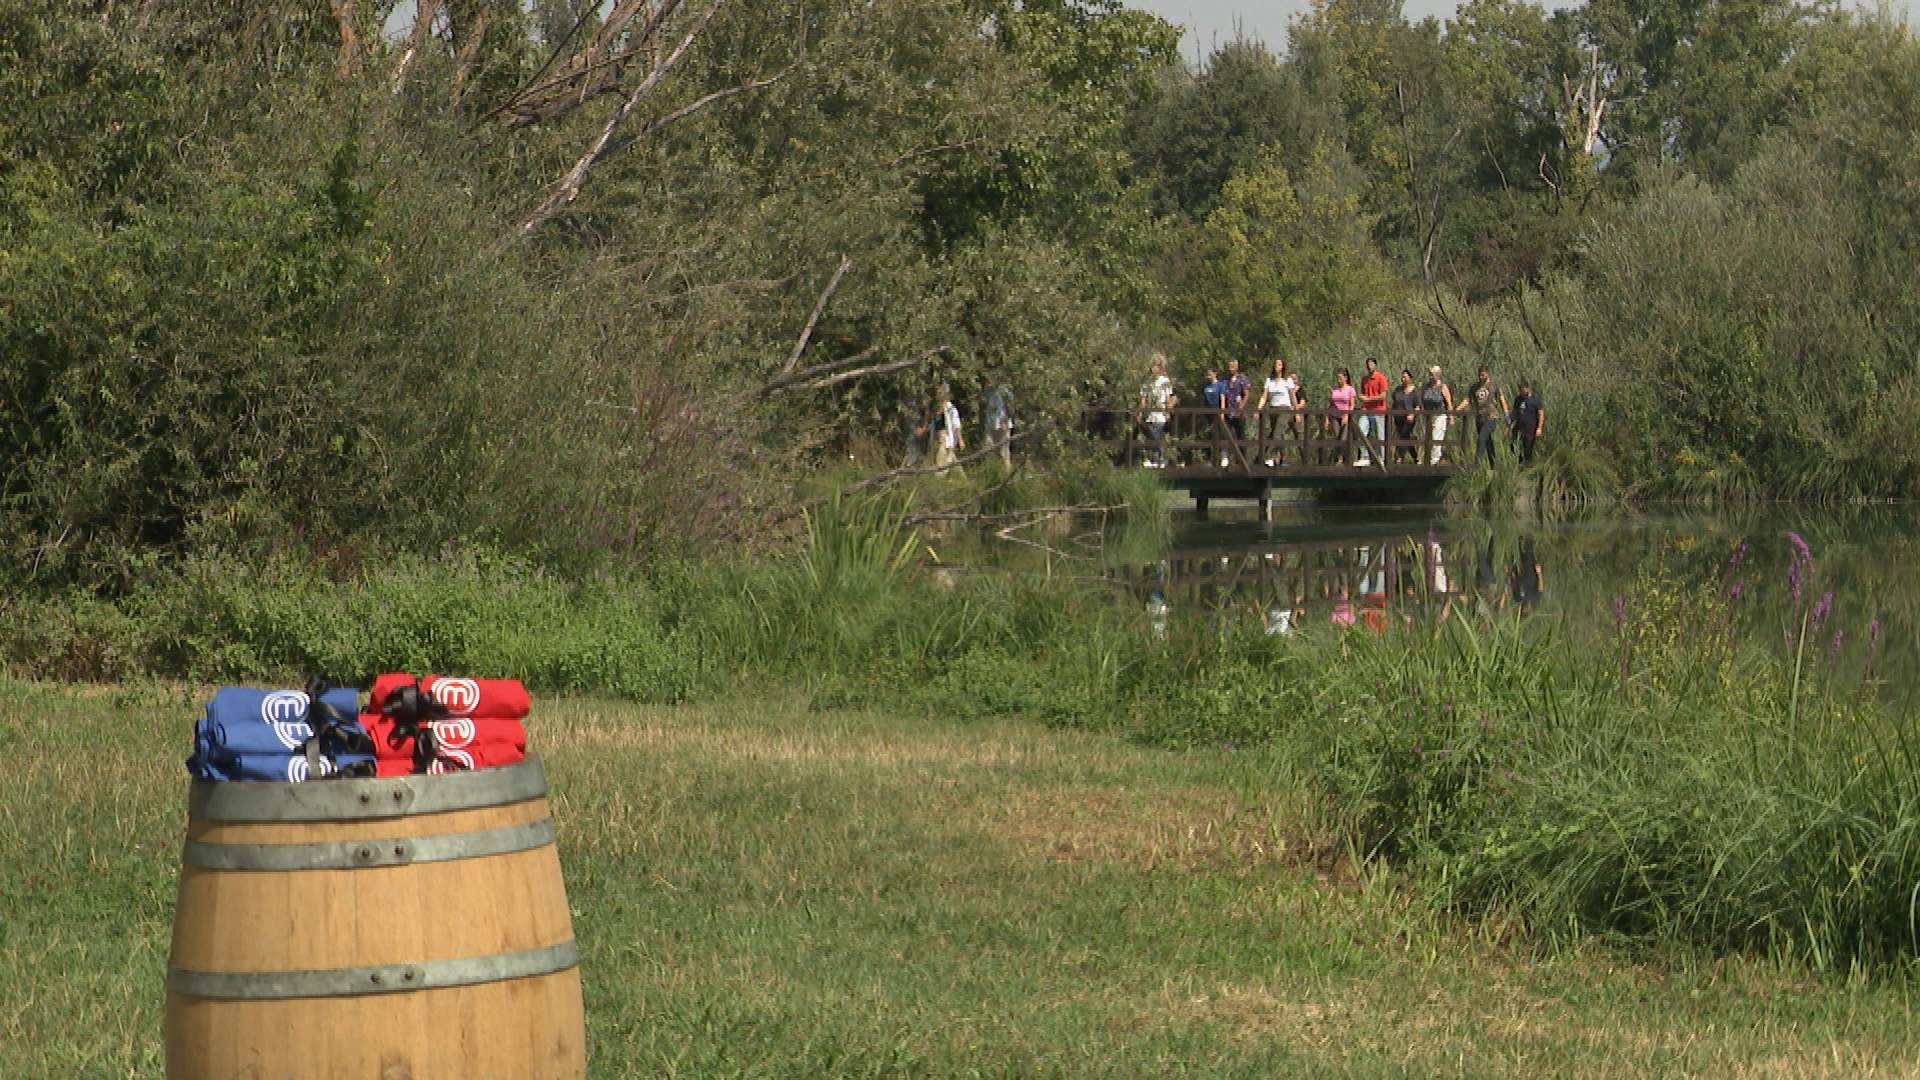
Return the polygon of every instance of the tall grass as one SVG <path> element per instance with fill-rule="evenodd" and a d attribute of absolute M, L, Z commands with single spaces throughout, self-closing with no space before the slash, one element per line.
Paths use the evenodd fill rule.
<path fill-rule="evenodd" d="M 1912 718 L 1850 680 L 1833 661 L 1810 555 L 1795 563 L 1797 650 L 1772 645 L 1783 628 L 1741 613 L 1735 588 L 1650 574 L 1619 598 L 1610 639 L 1575 638 L 1549 621 L 1472 614 L 1375 633 L 1320 626 L 1278 635 L 1230 610 L 1156 613 L 1128 594 L 1029 576 L 927 574 L 908 567 L 915 539 L 904 500 L 830 504 L 809 519 L 807 547 L 785 559 L 672 566 L 645 578 L 568 585 L 517 561 L 472 553 L 435 562 L 394 562 L 339 582 L 319 579 L 306 564 L 203 564 L 114 608 L 80 608 L 63 624 L 58 599 L 19 612 L 29 628 L 4 635 L 13 665 L 35 674 L 287 679 L 312 669 L 351 679 L 398 667 L 518 675 L 538 689 L 600 690 L 647 702 L 802 686 L 816 703 L 958 718 L 1008 717 L 1119 734 L 1148 746 L 1258 749 L 1276 785 L 1301 785 L 1298 801 L 1362 855 L 1403 869 L 1440 908 L 1519 919 L 1549 939 L 1596 935 L 1652 945 L 1765 952 L 1827 970 L 1887 970 L 1920 957 L 1920 742 Z"/>

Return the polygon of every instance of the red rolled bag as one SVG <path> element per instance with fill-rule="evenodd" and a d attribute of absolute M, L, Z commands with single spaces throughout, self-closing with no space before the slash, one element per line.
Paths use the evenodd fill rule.
<path fill-rule="evenodd" d="M 477 743 L 463 748 L 440 748 L 425 770 L 429 774 L 484 769 L 514 764 L 524 759 L 524 749 L 509 743 Z M 382 778 L 412 775 L 419 771 L 413 754 L 413 739 L 406 739 L 403 744 L 406 752 L 383 752 L 375 758 L 375 775 Z"/>
<path fill-rule="evenodd" d="M 388 673 L 377 678 L 361 721 L 372 738 L 377 775 L 383 777 L 489 768 L 512 764 L 524 759 L 527 737 L 521 721 L 531 706 L 524 686 L 518 680 L 478 680 L 430 675 L 417 680 L 422 696 L 441 706 L 431 715 L 407 716 L 405 698 L 394 697 L 415 685 L 414 675 Z M 431 755 L 421 753 L 415 737 L 416 724 L 433 732 Z"/>
<path fill-rule="evenodd" d="M 524 685 L 517 679 L 474 679 L 433 675 L 416 677 L 421 690 L 445 707 L 451 715 L 459 717 L 524 719 L 530 711 L 530 700 Z M 416 676 L 404 673 L 389 673 L 377 676 L 371 689 L 367 711 L 379 714 L 388 697 L 400 687 L 415 684 Z"/>

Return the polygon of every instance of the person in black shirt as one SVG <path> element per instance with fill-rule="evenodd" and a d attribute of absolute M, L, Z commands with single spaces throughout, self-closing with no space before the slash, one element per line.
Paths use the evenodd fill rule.
<path fill-rule="evenodd" d="M 1520 460 L 1523 465 L 1531 464 L 1534 455 L 1535 443 L 1544 433 L 1545 409 L 1539 398 L 1533 392 L 1529 381 L 1522 381 L 1519 385 L 1519 393 L 1514 401 L 1510 418 L 1513 441 L 1517 444 Z"/>
<path fill-rule="evenodd" d="M 1392 392 L 1389 404 L 1392 411 L 1396 445 L 1392 457 L 1397 462 L 1406 460 L 1418 463 L 1418 449 L 1414 442 L 1416 423 L 1414 412 L 1420 409 L 1419 392 L 1410 369 L 1402 369 L 1400 385 Z"/>

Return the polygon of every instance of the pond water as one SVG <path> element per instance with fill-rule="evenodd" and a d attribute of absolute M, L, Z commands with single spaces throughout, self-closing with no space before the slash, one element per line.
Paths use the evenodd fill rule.
<path fill-rule="evenodd" d="M 1618 624 L 1657 594 L 1667 604 L 1704 605 L 1725 601 L 1729 627 L 1771 647 L 1796 646 L 1828 663 L 1887 680 L 1901 693 L 1920 664 L 1915 628 L 1920 609 L 1920 577 L 1913 572 L 1920 549 L 1920 508 L 1905 506 L 1822 508 L 1771 506 L 1739 510 L 1616 508 L 1570 514 L 1487 514 L 1451 512 L 1442 506 L 1323 506 L 1288 504 L 1267 521 L 1215 505 L 1210 521 L 1179 511 L 1165 543 L 1108 543 L 1105 574 L 1156 620 L 1182 612 L 1259 620 L 1269 632 L 1285 633 L 1316 624 L 1379 630 L 1398 624 L 1509 613 L 1565 629 L 1572 642 L 1610 638 Z M 1795 536 L 1809 552 L 1795 571 Z"/>

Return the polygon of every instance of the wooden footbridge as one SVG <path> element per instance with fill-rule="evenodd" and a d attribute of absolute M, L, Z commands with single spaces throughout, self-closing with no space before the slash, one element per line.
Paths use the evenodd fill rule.
<path fill-rule="evenodd" d="M 1179 407 L 1144 414 L 1141 410 L 1090 410 L 1086 428 L 1094 441 L 1108 450 L 1116 466 L 1156 470 L 1169 486 L 1187 490 L 1203 517 L 1214 498 L 1256 500 L 1265 516 L 1275 489 L 1310 489 L 1335 492 L 1375 492 L 1405 498 L 1432 496 L 1472 453 L 1472 418 L 1401 411 L 1368 414 L 1314 408 L 1256 411 L 1249 408 L 1243 418 L 1229 418 L 1218 409 Z M 1362 430 L 1362 416 L 1379 417 L 1380 438 Z M 1164 415 L 1165 423 L 1147 422 Z"/>

